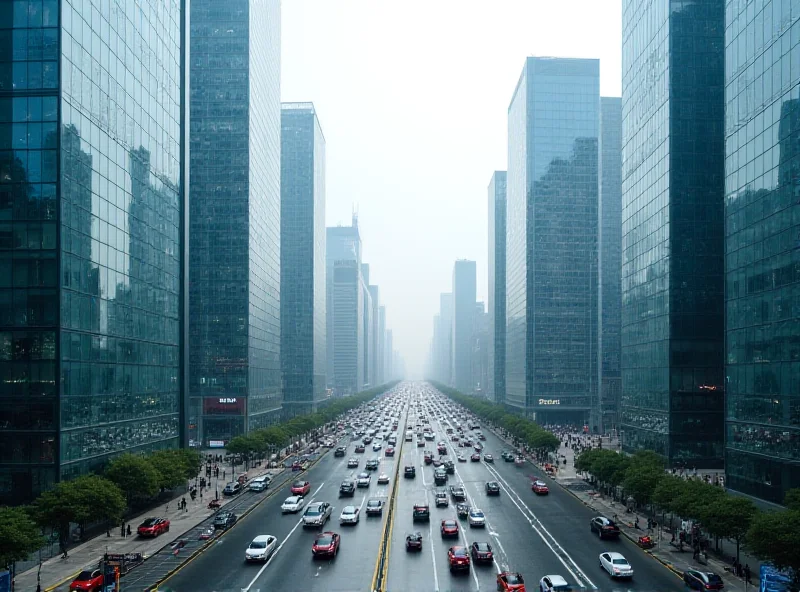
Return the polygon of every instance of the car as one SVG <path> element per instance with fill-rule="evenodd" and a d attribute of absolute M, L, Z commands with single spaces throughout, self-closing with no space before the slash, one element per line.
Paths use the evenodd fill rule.
<path fill-rule="evenodd" d="M 435 503 L 436 507 L 443 506 L 448 506 L 449 504 L 448 497 L 445 491 L 440 490 L 435 493 Z"/>
<path fill-rule="evenodd" d="M 540 480 L 535 480 L 532 484 L 531 490 L 538 495 L 546 495 L 549 493 L 549 489 L 546 483 Z"/>
<path fill-rule="evenodd" d="M 493 553 L 491 545 L 487 542 L 480 542 L 476 541 L 471 544 L 471 551 L 472 559 L 476 564 L 480 562 L 493 563 Z"/>
<path fill-rule="evenodd" d="M 410 534 L 406 536 L 406 551 L 422 551 L 422 534 L 418 532 Z"/>
<path fill-rule="evenodd" d="M 486 440 L 486 436 L 484 434 L 480 433 L 478 435 L 478 439 L 482 441 L 484 441 Z"/>
<path fill-rule="evenodd" d="M 351 457 L 348 461 L 347 463 L 347 467 L 350 468 L 357 468 L 359 464 L 359 459 L 355 457 Z"/>
<path fill-rule="evenodd" d="M 366 449 L 364 445 L 360 444 L 355 447 L 355 452 L 358 453 L 364 453 Z"/>
<path fill-rule="evenodd" d="M 170 528 L 170 522 L 168 519 L 159 517 L 151 517 L 142 522 L 137 529 L 137 534 L 142 537 L 147 536 L 155 537 L 165 532 L 168 532 Z"/>
<path fill-rule="evenodd" d="M 281 506 L 282 513 L 295 513 L 302 509 L 304 505 L 304 498 L 301 496 L 290 496 L 285 500 Z"/>
<path fill-rule="evenodd" d="M 329 531 L 327 532 L 323 532 L 317 535 L 312 546 L 312 553 L 314 557 L 323 556 L 331 556 L 335 557 L 338 553 L 340 544 L 340 534 Z"/>
<path fill-rule="evenodd" d="M 441 521 L 440 527 L 441 537 L 458 537 L 459 533 L 459 527 L 458 522 L 454 519 L 446 519 Z"/>
<path fill-rule="evenodd" d="M 362 488 L 369 487 L 371 482 L 371 476 L 368 472 L 363 472 L 358 475 L 357 484 L 358 488 Z"/>
<path fill-rule="evenodd" d="M 255 537 L 248 547 L 245 552 L 245 562 L 258 561 L 267 562 L 277 547 L 277 538 L 271 535 L 260 535 Z"/>
<path fill-rule="evenodd" d="M 379 442 L 375 442 L 372 447 L 373 451 L 378 451 L 382 449 L 382 444 Z"/>
<path fill-rule="evenodd" d="M 104 588 L 104 579 L 103 572 L 99 569 L 92 570 L 82 570 L 71 583 L 69 589 L 71 591 L 76 591 L 99 592 Z"/>
<path fill-rule="evenodd" d="M 368 470 L 377 470 L 379 467 L 380 462 L 379 459 L 375 458 L 376 459 L 371 459 L 366 462 L 365 468 Z"/>
<path fill-rule="evenodd" d="M 262 475 L 253 479 L 250 483 L 248 487 L 249 491 L 259 492 L 264 491 L 268 489 L 271 478 L 269 475 Z"/>
<path fill-rule="evenodd" d="M 415 467 L 410 465 L 404 467 L 404 477 L 407 478 L 415 478 Z"/>
<path fill-rule="evenodd" d="M 215 531 L 213 528 L 206 528 L 201 531 L 201 532 L 198 538 L 200 540 L 209 540 L 214 537 Z"/>
<path fill-rule="evenodd" d="M 513 453 L 507 451 L 507 452 L 504 453 L 503 458 L 506 462 L 514 462 L 515 457 Z"/>
<path fill-rule="evenodd" d="M 437 459 L 433 459 L 432 463 L 435 468 L 438 468 L 442 466 L 443 464 L 443 463 L 440 459 L 436 458 Z"/>
<path fill-rule="evenodd" d="M 413 508 L 413 521 L 429 521 L 430 517 L 430 510 L 428 504 L 415 504 Z"/>
<path fill-rule="evenodd" d="M 498 574 L 496 579 L 498 592 L 525 592 L 525 587 L 524 580 L 521 574 L 517 572 L 510 572 L 506 571 Z"/>
<path fill-rule="evenodd" d="M 323 526 L 331 516 L 332 512 L 332 507 L 330 503 L 326 502 L 313 502 L 308 505 L 302 517 L 303 526 Z"/>
<path fill-rule="evenodd" d="M 720 576 L 712 572 L 707 572 L 694 569 L 689 569 L 683 572 L 683 579 L 685 584 L 689 589 L 698 590 L 720 590 L 724 589 L 724 584 Z"/>
<path fill-rule="evenodd" d="M 494 463 L 494 459 L 493 455 L 489 454 L 484 454 L 483 458 L 485 463 Z"/>
<path fill-rule="evenodd" d="M 358 524 L 360 517 L 360 508 L 354 505 L 344 506 L 340 515 L 340 524 Z"/>
<path fill-rule="evenodd" d="M 558 575 L 547 575 L 542 577 L 539 584 L 539 592 L 572 592 L 572 588 L 562 576 Z"/>
<path fill-rule="evenodd" d="M 449 568 L 451 572 L 459 570 L 470 570 L 470 556 L 466 547 L 460 546 L 454 546 L 449 548 L 448 553 L 448 558 Z"/>
<path fill-rule="evenodd" d="M 470 510 L 470 506 L 463 502 L 461 502 L 456 504 L 456 513 L 459 518 L 468 517 Z"/>
<path fill-rule="evenodd" d="M 489 481 L 491 482 L 486 482 L 485 487 L 487 496 L 500 496 L 500 486 L 498 482 L 494 481 Z"/>
<path fill-rule="evenodd" d="M 607 551 L 599 555 L 600 566 L 613 578 L 633 578 L 633 569 L 626 558 L 620 553 Z"/>
<path fill-rule="evenodd" d="M 310 490 L 310 482 L 302 480 L 299 480 L 294 482 L 291 488 L 290 492 L 294 495 L 304 496 L 308 494 Z"/>
<path fill-rule="evenodd" d="M 233 496 L 239 494 L 242 490 L 242 485 L 237 481 L 233 481 L 235 482 L 230 482 L 226 484 L 223 490 L 223 496 Z"/>
<path fill-rule="evenodd" d="M 423 456 L 424 454 L 424 462 L 426 465 L 430 465 L 433 461 L 433 453 L 429 451 L 424 451 Z"/>
<path fill-rule="evenodd" d="M 369 499 L 366 503 L 366 513 L 368 516 L 373 515 L 382 515 L 383 506 L 383 502 L 378 499 Z"/>
<path fill-rule="evenodd" d="M 463 486 L 450 486 L 450 493 L 454 501 L 464 501 L 466 498 L 466 494 L 465 490 Z"/>
<path fill-rule="evenodd" d="M 434 479 L 435 485 L 443 485 L 447 482 L 448 478 L 446 471 L 442 468 L 434 470 Z"/>
<path fill-rule="evenodd" d="M 376 482 L 380 485 L 383 485 L 388 484 L 390 480 L 388 475 L 384 473 L 381 473 L 378 478 Z"/>
<path fill-rule="evenodd" d="M 390 446 L 386 448 L 385 452 L 385 456 L 388 457 L 394 457 L 395 451 L 395 449 L 391 446 Z"/>
<path fill-rule="evenodd" d="M 347 448 L 344 446 L 338 446 L 334 452 L 334 456 L 337 457 L 341 457 L 345 456 Z"/>
<path fill-rule="evenodd" d="M 351 497 L 355 495 L 356 485 L 354 481 L 350 480 L 346 480 L 341 483 L 339 490 L 339 495 L 342 497 L 347 496 Z"/>
<path fill-rule="evenodd" d="M 417 441 L 417 448 L 426 446 L 424 440 L 421 439 Z"/>
<path fill-rule="evenodd" d="M 613 521 L 603 516 L 597 516 L 590 521 L 590 531 L 597 532 L 599 539 L 610 538 L 619 538 L 620 534 L 620 529 Z"/>
<path fill-rule="evenodd" d="M 474 508 L 469 511 L 468 520 L 471 527 L 486 527 L 486 520 L 485 515 L 482 510 Z"/>
<path fill-rule="evenodd" d="M 443 469 L 444 467 L 446 473 L 452 475 L 455 473 L 455 465 L 452 461 L 448 460 L 443 463 Z"/>
<path fill-rule="evenodd" d="M 214 519 L 213 524 L 215 529 L 226 529 L 232 527 L 236 523 L 237 517 L 235 513 L 228 511 L 223 511 L 218 513 Z"/>

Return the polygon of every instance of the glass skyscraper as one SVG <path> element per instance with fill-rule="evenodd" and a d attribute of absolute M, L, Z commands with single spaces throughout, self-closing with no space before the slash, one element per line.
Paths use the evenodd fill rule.
<path fill-rule="evenodd" d="M 281 120 L 280 93 L 280 0 L 194 0 L 191 4 L 191 75 L 191 218 L 190 361 L 191 367 L 189 437 L 205 446 L 217 446 L 239 434 L 271 424 L 280 418 L 282 398 L 280 358 L 280 142 Z"/>
<path fill-rule="evenodd" d="M 800 487 L 800 14 L 798 3 L 758 0 L 746 4 L 727 1 L 725 25 L 726 72 L 725 79 L 726 120 L 725 125 L 725 214 L 727 378 L 726 393 L 726 485 L 732 489 L 782 504 L 787 489 Z"/>
<path fill-rule="evenodd" d="M 326 274 L 325 185 L 325 139 L 312 103 L 284 103 L 282 107 L 281 154 L 281 361 L 284 388 L 283 399 L 284 415 L 291 416 L 316 410 L 316 405 L 326 397 Z"/>
<path fill-rule="evenodd" d="M 451 374 L 454 387 L 464 393 L 472 393 L 476 386 L 472 380 L 472 355 L 476 300 L 476 261 L 457 260 L 454 265 L 452 277 L 453 312 L 452 321 L 451 354 Z"/>
<path fill-rule="evenodd" d="M 628 451 L 647 449 L 663 455 L 671 465 L 704 468 L 722 467 L 724 390 L 723 371 L 723 296 L 724 84 L 724 0 L 698 0 L 691 2 L 623 1 L 622 112 L 623 142 L 622 205 L 622 378 L 621 423 L 623 446 Z"/>
<path fill-rule="evenodd" d="M 621 175 L 621 98 L 600 97 L 600 149 L 599 182 L 600 190 L 599 203 L 600 311 L 601 329 L 599 335 L 600 347 L 600 392 L 599 403 L 603 432 L 618 427 L 618 410 L 621 388 L 620 359 L 621 355 L 620 336 L 621 308 L 621 234 L 622 198 Z"/>
<path fill-rule="evenodd" d="M 598 192 L 599 60 L 529 57 L 526 61 L 508 111 L 508 156 L 506 238 L 506 404 L 539 422 L 598 426 L 599 422 L 592 414 L 597 408 L 598 377 L 597 366 Z"/>
<path fill-rule="evenodd" d="M 0 1 L 0 414 L 0 504 L 24 503 L 60 480 L 100 469 L 114 454 L 179 446 L 184 383 L 185 251 L 184 107 L 184 15 L 181 2 L 77 2 L 70 0 Z"/>
<path fill-rule="evenodd" d="M 500 404 L 504 403 L 505 376 L 506 288 L 506 189 L 507 175 L 506 171 L 494 171 L 488 187 L 488 241 L 489 247 L 488 270 L 488 317 L 489 321 L 488 336 L 488 389 L 490 398 Z"/>

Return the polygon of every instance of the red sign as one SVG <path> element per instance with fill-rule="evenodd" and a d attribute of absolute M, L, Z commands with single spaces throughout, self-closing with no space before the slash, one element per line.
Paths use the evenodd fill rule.
<path fill-rule="evenodd" d="M 245 415 L 246 398 L 242 397 L 217 397 L 205 397 L 203 400 L 203 411 L 204 415 Z"/>

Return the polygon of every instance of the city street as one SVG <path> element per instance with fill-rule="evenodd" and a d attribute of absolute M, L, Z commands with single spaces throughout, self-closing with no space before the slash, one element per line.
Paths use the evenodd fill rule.
<path fill-rule="evenodd" d="M 456 475 L 450 475 L 447 485 L 464 484 L 470 505 L 484 510 L 487 520 L 486 528 L 472 528 L 461 518 L 459 539 L 443 540 L 439 531 L 441 519 L 457 517 L 452 499 L 447 509 L 434 507 L 433 467 L 423 465 L 423 450 L 435 450 L 435 441 L 418 448 L 414 442 L 403 444 L 400 457 L 386 458 L 380 451 L 381 467 L 373 476 L 369 491 L 357 490 L 353 503 L 362 506 L 368 497 L 389 498 L 390 487 L 376 485 L 377 474 L 384 472 L 394 479 L 395 462 L 401 462 L 386 587 L 387 591 L 495 591 L 497 571 L 520 571 L 526 579 L 528 590 L 538 589 L 538 579 L 547 574 L 561 574 L 577 590 L 670 592 L 684 589 L 680 579 L 625 538 L 618 541 L 601 541 L 588 530 L 592 511 L 552 482 L 550 495 L 538 497 L 529 489 L 532 477 L 542 476 L 528 463 L 519 468 L 498 458 L 505 445 L 486 429 L 485 451 L 496 455 L 495 464 L 455 461 L 460 450 L 468 457 L 472 450 L 455 447 L 448 440 L 449 458 L 456 462 Z M 280 505 L 289 494 L 288 490 L 266 501 L 206 552 L 197 557 L 161 586 L 160 590 L 187 592 L 201 589 L 219 592 L 265 592 L 269 590 L 366 591 L 371 587 L 384 520 L 363 515 L 358 526 L 340 527 L 337 521 L 342 508 L 352 502 L 338 497 L 340 481 L 362 469 L 366 460 L 378 455 L 368 447 L 365 454 L 354 455 L 352 442 L 345 456 L 337 458 L 329 453 L 304 475 L 312 487 L 309 500 L 333 502 L 332 520 L 325 529 L 342 533 L 341 551 L 334 560 L 315 560 L 310 552 L 316 530 L 300 527 L 300 515 L 281 515 Z M 474 541 L 490 542 L 496 555 L 494 564 L 473 566 L 468 574 L 450 574 L 447 562 L 447 548 L 455 544 L 469 546 Z M 249 542 L 259 534 L 274 534 L 281 543 L 273 558 L 265 565 L 244 565 L 244 552 Z M 599 566 L 598 555 L 607 550 L 622 552 L 636 571 L 632 581 L 613 582 Z M 422 553 L 408 553 L 405 549 L 405 535 L 418 530 L 424 536 Z M 424 501 L 431 507 L 431 522 L 412 522 L 412 505 Z M 501 496 L 487 498 L 484 484 L 491 479 L 500 482 Z M 417 471 L 415 480 L 402 477 L 403 466 L 413 464 Z M 445 426 L 431 421 L 436 440 L 445 439 Z M 345 467 L 349 456 L 358 456 L 362 462 L 357 470 Z"/>

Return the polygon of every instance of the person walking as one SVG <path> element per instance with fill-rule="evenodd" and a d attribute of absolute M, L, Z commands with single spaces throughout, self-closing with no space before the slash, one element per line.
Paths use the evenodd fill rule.
<path fill-rule="evenodd" d="M 752 584 L 751 579 L 751 571 L 749 565 L 750 564 L 746 564 L 744 569 L 744 573 L 745 579 L 747 583 Z"/>
<path fill-rule="evenodd" d="M 129 523 L 126 528 L 126 536 L 131 536 L 132 534 L 131 527 Z"/>

